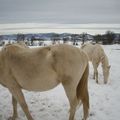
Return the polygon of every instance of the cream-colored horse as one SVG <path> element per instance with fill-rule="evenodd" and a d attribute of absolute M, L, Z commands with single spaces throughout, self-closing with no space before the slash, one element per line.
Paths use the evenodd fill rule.
<path fill-rule="evenodd" d="M 106 84 L 108 81 L 110 67 L 107 56 L 106 55 L 101 45 L 97 44 L 93 45 L 93 44 L 88 43 L 81 46 L 81 47 L 83 50 L 88 56 L 89 61 L 91 61 L 93 65 L 94 70 L 94 74 L 93 78 L 96 79 L 97 84 L 98 82 L 98 70 L 97 69 L 100 63 L 102 63 L 103 74 L 104 78 L 104 83 Z"/>
<path fill-rule="evenodd" d="M 78 49 L 78 48 L 68 45 L 59 45 L 51 46 L 40 48 L 28 48 L 23 45 L 18 44 L 14 44 L 12 45 L 8 45 L 3 48 L 0 53 L 0 83 L 4 86 L 8 88 L 12 95 L 13 107 L 13 116 L 9 119 L 15 120 L 17 117 L 17 102 L 19 103 L 25 113 L 28 120 L 33 120 L 33 119 L 30 113 L 23 94 L 22 89 L 33 91 L 44 91 L 49 90 L 55 87 L 60 83 L 63 85 L 65 91 L 69 101 L 70 105 L 70 113 L 69 120 L 73 120 L 77 106 L 80 101 L 83 103 L 84 115 L 84 120 L 86 120 L 88 116 L 89 103 L 88 86 L 88 75 L 89 71 L 88 66 L 88 60 L 86 55 L 83 51 Z"/>

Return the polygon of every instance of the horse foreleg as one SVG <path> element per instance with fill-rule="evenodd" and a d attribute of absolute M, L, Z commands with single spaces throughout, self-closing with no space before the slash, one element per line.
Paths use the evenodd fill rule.
<path fill-rule="evenodd" d="M 95 79 L 95 70 L 93 73 L 93 79 Z"/>
<path fill-rule="evenodd" d="M 96 79 L 96 83 L 98 83 L 98 70 L 96 70 L 95 73 Z"/>
<path fill-rule="evenodd" d="M 25 101 L 24 95 L 23 94 L 20 88 L 18 87 L 14 87 L 16 88 L 9 88 L 10 91 L 14 97 L 13 100 L 13 105 L 17 104 L 16 103 L 16 101 L 18 101 L 24 112 L 28 120 L 33 120 L 33 119 L 28 109 L 28 107 Z M 14 106 L 14 114 L 16 117 L 16 106 Z M 14 116 L 13 120 L 17 119 L 15 117 Z M 15 101 L 15 99 L 16 99 L 16 100 Z"/>
<path fill-rule="evenodd" d="M 17 103 L 16 99 L 12 96 L 12 100 L 13 108 L 13 116 L 8 119 L 9 120 L 14 120 L 18 117 L 17 110 Z"/>
<path fill-rule="evenodd" d="M 97 69 L 99 64 L 93 62 L 94 73 L 93 78 L 94 79 L 95 79 L 98 84 L 98 70 Z"/>
<path fill-rule="evenodd" d="M 18 117 L 17 110 L 17 103 L 16 99 L 12 96 L 12 100 L 13 108 L 13 117 L 14 119 Z"/>

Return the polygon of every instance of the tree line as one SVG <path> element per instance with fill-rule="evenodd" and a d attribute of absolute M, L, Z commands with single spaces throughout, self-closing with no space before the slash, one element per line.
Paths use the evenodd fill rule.
<path fill-rule="evenodd" d="M 92 37 L 91 41 L 95 43 L 107 44 L 111 44 L 118 43 L 120 44 L 120 34 L 117 34 L 111 31 L 106 31 L 106 32 L 105 34 L 101 34 L 91 35 L 89 36 L 93 36 Z M 88 35 L 87 33 L 83 33 L 81 34 L 69 34 L 69 36 L 66 35 L 66 36 L 62 38 L 63 42 L 64 43 L 68 41 L 72 41 L 74 44 L 75 46 L 78 41 L 82 41 L 83 44 L 87 41 L 91 39 L 88 39 Z M 51 41 L 56 42 L 54 41 L 59 41 L 61 38 L 61 34 L 55 33 L 54 32 L 51 36 Z M 17 34 L 16 37 L 16 41 L 25 41 L 26 39 L 26 34 Z M 37 40 L 40 41 L 44 41 L 44 38 L 40 38 L 36 39 L 35 36 L 32 36 L 29 41 L 31 41 L 31 44 L 34 43 L 32 42 Z M 2 42 L 3 37 L 4 36 L 0 35 L 0 39 Z"/>
<path fill-rule="evenodd" d="M 115 33 L 111 31 L 107 31 L 106 33 L 102 35 L 100 34 L 94 35 L 94 42 L 98 43 L 101 42 L 103 44 L 110 44 L 119 43 L 120 45 L 120 34 L 116 35 Z"/>

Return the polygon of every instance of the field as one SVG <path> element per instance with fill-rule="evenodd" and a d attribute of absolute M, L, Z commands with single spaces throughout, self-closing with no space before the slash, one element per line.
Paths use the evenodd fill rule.
<path fill-rule="evenodd" d="M 109 79 L 108 84 L 104 85 L 103 82 L 103 77 L 101 68 L 101 64 L 99 67 L 99 84 L 96 84 L 95 79 L 94 81 L 92 77 L 93 73 L 93 69 L 91 63 L 90 64 L 89 84 L 90 105 L 90 113 L 89 120 L 119 120 L 120 118 L 120 45 L 107 45 L 103 47 L 109 59 L 110 64 L 111 66 L 110 75 Z M 25 97 L 29 107 L 31 113 L 34 119 L 35 120 L 68 120 L 69 110 L 69 104 L 62 86 L 60 84 L 59 86 L 49 91 L 45 92 L 31 92 L 23 90 Z M 0 85 L 0 120 L 7 120 L 8 118 L 12 113 L 11 95 L 8 90 Z M 18 112 L 19 118 L 16 120 L 27 120 L 20 106 L 18 106 Z M 82 109 L 82 105 L 78 110 L 77 108 L 76 116 L 76 120 L 82 120 L 83 113 Z"/>

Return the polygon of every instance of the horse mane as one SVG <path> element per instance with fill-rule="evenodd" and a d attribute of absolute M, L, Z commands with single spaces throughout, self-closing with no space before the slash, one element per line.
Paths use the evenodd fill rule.
<path fill-rule="evenodd" d="M 102 67 L 104 68 L 110 65 L 109 64 L 108 58 L 104 50 L 100 44 L 95 44 L 95 48 L 93 49 L 98 49 L 99 50 L 99 54 L 100 58 L 99 57 L 101 64 L 102 62 Z"/>
<path fill-rule="evenodd" d="M 109 66 L 109 63 L 108 58 L 104 52 L 104 55 L 101 59 L 102 67 L 104 68 Z"/>

